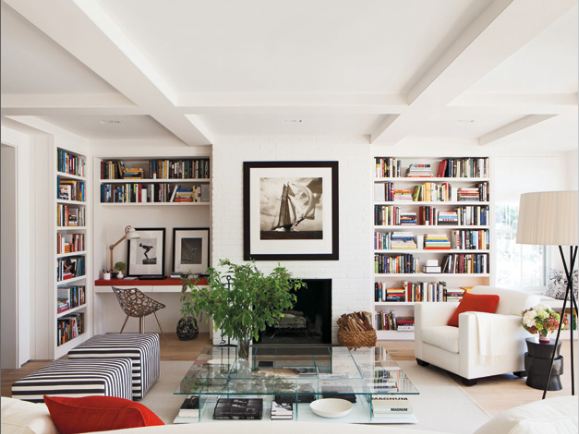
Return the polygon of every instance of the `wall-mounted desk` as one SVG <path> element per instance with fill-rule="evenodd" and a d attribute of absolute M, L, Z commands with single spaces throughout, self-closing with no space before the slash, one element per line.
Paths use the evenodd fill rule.
<path fill-rule="evenodd" d="M 137 288 L 141 291 L 147 293 L 180 293 L 182 289 L 182 281 L 178 278 L 167 278 L 165 279 L 158 279 L 152 280 L 146 279 L 113 279 L 107 280 L 99 279 L 95 281 L 95 293 L 113 293 L 112 287 L 125 288 Z M 199 280 L 199 286 L 206 286 L 207 282 L 205 278 Z"/>

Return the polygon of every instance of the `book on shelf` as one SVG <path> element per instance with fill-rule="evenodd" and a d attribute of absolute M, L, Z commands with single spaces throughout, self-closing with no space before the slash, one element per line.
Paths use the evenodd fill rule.
<path fill-rule="evenodd" d="M 432 266 L 424 265 L 422 269 L 422 272 L 427 274 L 430 273 L 434 274 L 441 273 L 442 271 L 442 267 L 438 265 L 436 266 Z"/>
<path fill-rule="evenodd" d="M 57 331 L 56 335 L 57 341 L 57 345 L 61 345 L 75 338 L 84 333 L 84 313 L 80 312 L 76 313 L 73 313 L 62 317 L 57 320 Z"/>
<path fill-rule="evenodd" d="M 77 277 L 85 275 L 85 258 L 82 256 L 70 256 L 72 257 L 60 258 L 57 261 L 57 281 L 63 281 L 71 279 Z"/>
<path fill-rule="evenodd" d="M 57 180 L 57 198 L 61 200 L 65 200 L 85 202 L 85 182 L 83 181 L 58 177 Z"/>
<path fill-rule="evenodd" d="M 377 178 L 396 177 L 401 177 L 401 162 L 399 159 L 391 157 L 375 157 L 375 175 Z"/>
<path fill-rule="evenodd" d="M 439 161 L 436 174 L 437 177 L 460 178 L 483 178 L 488 176 L 488 158 L 448 158 Z"/>
<path fill-rule="evenodd" d="M 489 230 L 455 230 L 451 232 L 452 247 L 455 249 L 470 250 L 483 250 L 489 248 Z"/>
<path fill-rule="evenodd" d="M 484 274 L 489 273 L 489 262 L 487 253 L 477 253 L 475 254 L 470 253 L 466 254 L 449 254 L 444 257 L 442 267 L 443 273 L 456 274 Z"/>
<path fill-rule="evenodd" d="M 433 177 L 432 169 L 432 165 L 429 163 L 411 163 L 408 168 L 406 172 L 406 177 Z"/>
<path fill-rule="evenodd" d="M 70 287 L 59 287 L 57 290 L 57 313 L 61 313 L 67 310 L 72 309 L 76 307 L 84 305 L 86 302 L 86 293 L 85 286 L 74 286 Z"/>
<path fill-rule="evenodd" d="M 446 234 L 442 233 L 436 233 L 432 234 L 425 234 L 424 239 L 424 250 L 447 250 L 451 248 L 451 244 Z"/>
<path fill-rule="evenodd" d="M 414 273 L 418 268 L 418 260 L 413 255 L 409 254 L 398 255 L 394 256 L 377 252 L 374 257 L 374 269 L 375 273 L 388 273 L 392 274 L 401 273 Z"/>
<path fill-rule="evenodd" d="M 86 214 L 84 206 L 64 204 L 57 204 L 57 220 L 56 222 L 57 226 L 85 226 L 85 218 Z"/>
<path fill-rule="evenodd" d="M 386 312 L 382 311 L 378 311 L 375 315 L 376 325 L 376 330 L 391 331 L 398 331 L 398 326 L 414 327 L 414 318 L 411 316 L 398 316 L 392 311 Z M 399 331 L 413 331 L 411 330 L 405 330 L 403 329 Z"/>
<path fill-rule="evenodd" d="M 451 200 L 453 190 L 449 182 L 441 182 L 437 183 L 433 182 L 428 182 L 415 186 L 411 196 L 412 201 L 419 202 L 446 202 Z"/>
<path fill-rule="evenodd" d="M 66 174 L 84 177 L 86 172 L 86 160 L 83 156 L 58 148 L 57 151 L 57 171 Z"/>
<path fill-rule="evenodd" d="M 209 196 L 210 192 L 208 184 L 182 184 L 125 183 L 121 184 L 101 184 L 101 203 L 205 203 L 209 202 Z"/>
<path fill-rule="evenodd" d="M 456 193 L 457 197 L 457 201 L 469 201 L 473 202 L 484 201 L 489 201 L 488 182 L 483 182 L 474 187 L 461 187 L 457 188 Z"/>
<path fill-rule="evenodd" d="M 458 218 L 458 225 L 473 225 L 489 225 L 489 206 L 476 206 L 462 206 L 457 208 L 456 210 Z"/>
<path fill-rule="evenodd" d="M 77 252 L 85 250 L 85 239 L 84 234 L 80 233 L 64 233 L 58 232 L 56 244 L 57 248 L 57 254 L 61 254 Z"/>
<path fill-rule="evenodd" d="M 416 237 L 413 233 L 407 232 L 375 232 L 374 237 L 375 244 L 375 249 L 380 250 L 392 249 L 393 250 L 417 250 L 417 242 Z"/>
<path fill-rule="evenodd" d="M 213 418 L 217 420 L 229 420 L 233 419 L 242 420 L 258 420 L 262 418 L 263 408 L 263 400 L 259 398 L 219 398 L 214 410 Z"/>
<path fill-rule="evenodd" d="M 166 179 L 209 179 L 210 175 L 210 163 L 208 158 L 199 158 L 195 159 L 153 159 L 131 160 L 105 160 L 101 161 L 101 180 L 114 179 L 157 179 L 161 180 Z"/>

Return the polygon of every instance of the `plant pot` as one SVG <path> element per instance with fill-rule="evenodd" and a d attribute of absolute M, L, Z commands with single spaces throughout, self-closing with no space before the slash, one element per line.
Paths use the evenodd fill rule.
<path fill-rule="evenodd" d="M 102 279 L 105 280 L 111 280 L 111 273 L 109 272 L 103 272 L 102 275 Z"/>
<path fill-rule="evenodd" d="M 241 359 L 245 360 L 249 359 L 250 349 L 251 339 L 241 339 L 239 340 L 238 349 L 238 358 Z"/>
<path fill-rule="evenodd" d="M 197 322 L 194 317 L 182 317 L 178 322 L 176 330 L 177 337 L 182 341 L 191 340 L 195 339 L 199 334 L 199 330 Z"/>
<path fill-rule="evenodd" d="M 120 271 L 119 270 L 116 274 L 116 278 L 119 279 L 123 279 L 124 277 L 124 273 Z"/>

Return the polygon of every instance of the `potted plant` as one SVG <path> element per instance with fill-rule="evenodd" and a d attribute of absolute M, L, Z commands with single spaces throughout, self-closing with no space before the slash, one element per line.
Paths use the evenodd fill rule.
<path fill-rule="evenodd" d="M 539 334 L 539 342 L 544 343 L 549 343 L 550 341 L 549 334 L 559 328 L 560 314 L 554 310 L 543 305 L 538 305 L 536 306 L 525 310 L 522 314 L 522 324 L 524 328 L 532 334 Z M 564 318 L 564 326 L 566 322 Z"/>
<path fill-rule="evenodd" d="M 120 279 L 124 278 L 124 274 L 126 271 L 126 263 L 121 261 L 114 263 L 114 269 L 116 277 L 116 278 Z"/>
<path fill-rule="evenodd" d="M 193 316 L 203 312 L 211 316 L 217 328 L 221 329 L 223 334 L 239 342 L 239 357 L 246 359 L 249 355 L 249 346 L 252 340 L 258 340 L 261 333 L 268 327 L 276 325 L 283 316 L 284 312 L 292 308 L 296 300 L 294 292 L 305 286 L 301 280 L 292 279 L 291 275 L 285 267 L 278 266 L 269 274 L 265 274 L 258 270 L 254 263 L 236 264 L 228 260 L 221 260 L 219 265 L 225 268 L 225 273 L 211 267 L 208 272 L 208 287 L 198 287 L 195 282 L 189 279 L 183 279 L 183 286 L 181 310 L 183 316 Z M 230 288 L 226 282 L 225 274 L 229 275 Z"/>

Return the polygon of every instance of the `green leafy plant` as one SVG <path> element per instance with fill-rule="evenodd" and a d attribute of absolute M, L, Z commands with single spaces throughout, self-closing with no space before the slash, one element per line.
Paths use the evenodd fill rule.
<path fill-rule="evenodd" d="M 267 328 L 276 325 L 283 316 L 284 312 L 292 308 L 296 301 L 295 292 L 303 287 L 304 283 L 300 280 L 294 279 L 285 267 L 278 266 L 269 274 L 265 274 L 258 270 L 254 263 L 236 264 L 226 259 L 220 261 L 219 265 L 225 268 L 224 274 L 215 268 L 209 268 L 208 287 L 199 287 L 197 279 L 183 279 L 183 287 L 181 301 L 181 312 L 184 317 L 197 315 L 202 312 L 211 316 L 217 328 L 221 329 L 224 335 L 239 341 L 240 345 L 240 356 L 247 356 L 241 352 L 248 349 L 250 340 L 258 340 L 261 332 Z M 226 275 L 230 276 L 231 288 L 228 288 Z"/>
<path fill-rule="evenodd" d="M 126 270 L 126 264 L 125 262 L 119 261 L 114 264 L 114 271 L 121 272 L 124 274 Z"/>

